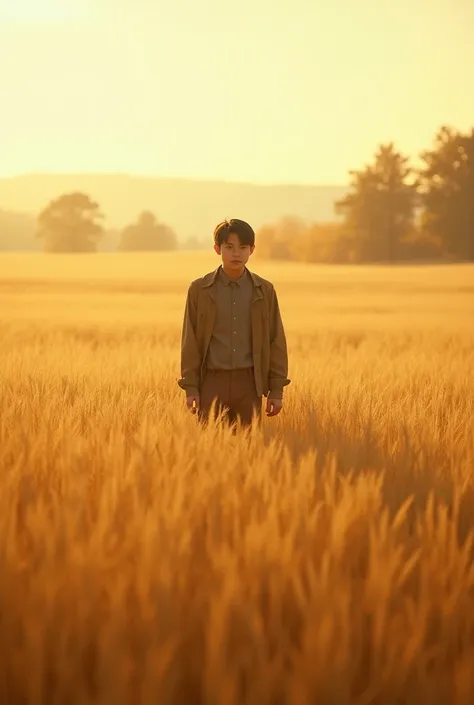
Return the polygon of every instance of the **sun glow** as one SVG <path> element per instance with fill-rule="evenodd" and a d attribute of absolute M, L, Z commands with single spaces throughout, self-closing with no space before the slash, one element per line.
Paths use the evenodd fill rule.
<path fill-rule="evenodd" d="M 0 23 L 4 22 L 25 23 L 35 23 L 42 22 L 47 23 L 59 21 L 69 21 L 77 19 L 84 15 L 81 5 L 77 0 L 0 0 Z"/>

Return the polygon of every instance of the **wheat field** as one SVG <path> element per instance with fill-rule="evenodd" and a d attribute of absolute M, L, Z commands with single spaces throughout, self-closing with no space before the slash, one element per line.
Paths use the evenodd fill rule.
<path fill-rule="evenodd" d="M 248 434 L 217 425 L 202 429 L 184 407 L 184 393 L 178 388 L 180 328 L 187 284 L 219 263 L 213 252 L 140 255 L 1 255 L 0 268 L 0 704 L 13 705 L 471 705 L 474 700 L 474 302 L 474 267 L 330 267 L 251 261 L 250 267 L 276 284 L 288 339 L 291 381 L 281 415 Z"/>

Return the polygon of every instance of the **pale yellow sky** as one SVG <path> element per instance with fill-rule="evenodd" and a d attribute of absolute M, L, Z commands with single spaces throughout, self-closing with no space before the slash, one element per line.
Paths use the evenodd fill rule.
<path fill-rule="evenodd" d="M 464 130 L 474 126 L 474 0 L 201 0 L 0 0 L 0 177 L 29 172 L 116 172 L 263 182 L 347 183 L 348 171 L 367 162 L 380 142 L 393 140 L 404 152 L 414 154 L 431 145 L 434 134 L 443 122 Z"/>

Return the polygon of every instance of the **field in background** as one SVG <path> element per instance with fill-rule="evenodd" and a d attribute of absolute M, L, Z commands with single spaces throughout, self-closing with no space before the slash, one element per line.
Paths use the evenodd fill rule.
<path fill-rule="evenodd" d="M 248 438 L 234 438 L 224 429 L 199 430 L 193 417 L 185 413 L 183 393 L 178 387 L 180 326 L 188 282 L 219 264 L 213 252 L 196 254 L 63 256 L 1 255 L 0 264 L 0 702 L 10 705 L 86 705 L 313 705 L 470 705 L 474 700 L 474 565 L 471 541 L 474 524 L 474 267 L 332 267 L 251 262 L 252 268 L 277 286 L 289 344 L 291 385 L 287 388 L 284 412 Z"/>

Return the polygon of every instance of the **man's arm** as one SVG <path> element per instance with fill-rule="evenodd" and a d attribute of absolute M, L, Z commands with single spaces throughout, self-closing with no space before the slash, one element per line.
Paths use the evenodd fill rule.
<path fill-rule="evenodd" d="M 268 397 L 272 399 L 283 399 L 283 387 L 291 383 L 288 377 L 288 356 L 286 338 L 280 311 L 278 297 L 274 288 L 271 295 L 270 310 L 270 349 L 269 392 Z"/>
<path fill-rule="evenodd" d="M 197 304 L 193 288 L 191 283 L 188 289 L 183 321 L 181 340 L 181 379 L 178 380 L 178 385 L 185 390 L 187 396 L 195 396 L 199 395 L 199 391 L 201 359 L 196 337 L 197 317 Z"/>

